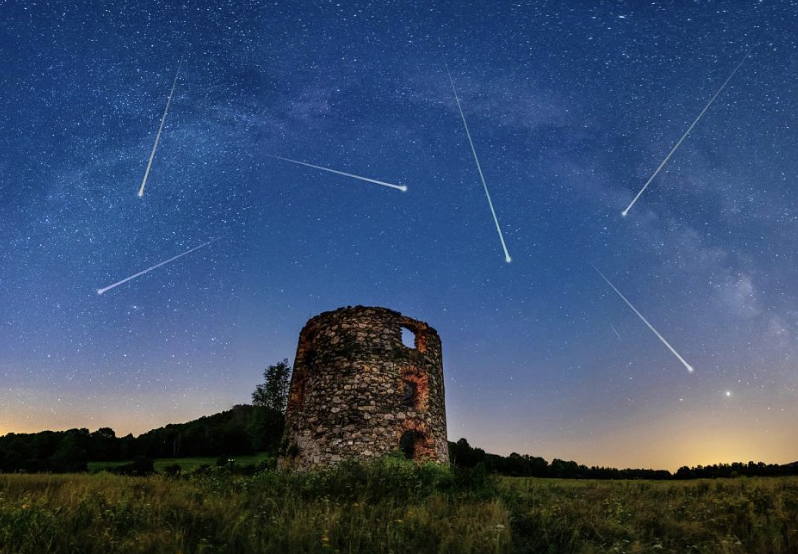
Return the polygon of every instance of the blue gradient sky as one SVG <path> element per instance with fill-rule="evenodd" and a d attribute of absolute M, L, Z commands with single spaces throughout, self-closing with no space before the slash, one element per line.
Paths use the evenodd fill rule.
<path fill-rule="evenodd" d="M 431 323 L 443 338 L 450 439 L 464 437 L 490 451 L 526 453 L 603 465 L 665 467 L 732 461 L 790 462 L 798 459 L 798 268 L 795 263 L 798 231 L 798 5 L 794 2 L 274 2 L 119 2 L 103 9 L 60 2 L 0 2 L 0 120 L 0 433 L 102 426 L 135 433 L 246 403 L 267 364 L 293 356 L 299 331 L 309 316 L 345 305 L 383 305 Z M 621 213 L 749 48 L 760 44 L 625 219 Z M 513 261 L 506 264 L 445 71 L 446 55 Z M 690 374 L 592 269 L 595 263 L 696 370 Z M 179 59 L 183 66 L 143 198 L 136 196 Z M 275 160 L 270 153 L 408 186 L 401 192 Z M 228 231 L 231 236 L 99 296 L 95 291 Z"/>

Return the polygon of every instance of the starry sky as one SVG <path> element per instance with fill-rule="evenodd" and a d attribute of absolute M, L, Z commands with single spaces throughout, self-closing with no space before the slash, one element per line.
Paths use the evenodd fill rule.
<path fill-rule="evenodd" d="M 596 465 L 668 468 L 731 461 L 793 462 L 798 458 L 798 70 L 798 3 L 772 0 L 723 2 L 470 1 L 458 2 L 234 1 L 77 3 L 0 0 L 0 433 L 108 426 L 123 434 L 188 420 L 247 402 L 266 365 L 294 355 L 299 331 L 309 316 L 346 305 L 382 305 L 430 323 L 443 337 L 449 435 L 498 453 L 517 452 Z M 753 52 L 624 219 L 624 209 L 751 47 Z M 444 63 L 448 62 L 512 261 L 506 263 Z M 590 266 L 599 268 L 695 370 L 691 373 Z M 408 187 L 404 192 L 270 158 L 273 154 Z M 142 199 L 137 194 L 179 62 L 179 76 Z M 98 296 L 97 290 L 217 237 L 223 238 Z"/>

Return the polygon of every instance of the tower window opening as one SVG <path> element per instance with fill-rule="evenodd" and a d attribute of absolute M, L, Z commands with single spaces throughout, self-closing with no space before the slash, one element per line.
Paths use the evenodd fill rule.
<path fill-rule="evenodd" d="M 411 460 L 415 458 L 417 447 L 417 443 L 423 439 L 423 435 L 417 431 L 413 430 L 407 430 L 402 435 L 400 439 L 400 449 L 406 458 Z"/>
<path fill-rule="evenodd" d="M 416 336 L 414 332 L 410 329 L 406 327 L 401 327 L 402 335 L 402 344 L 408 348 L 415 349 L 416 347 Z"/>
<path fill-rule="evenodd" d="M 416 402 L 418 386 L 416 382 L 412 381 L 404 381 L 404 385 L 402 403 L 404 406 L 413 407 L 415 406 Z"/>

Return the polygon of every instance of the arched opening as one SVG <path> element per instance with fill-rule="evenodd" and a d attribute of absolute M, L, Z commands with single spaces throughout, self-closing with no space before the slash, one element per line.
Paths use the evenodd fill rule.
<path fill-rule="evenodd" d="M 418 452 L 418 446 L 424 439 L 423 434 L 415 430 L 407 430 L 402 435 L 400 439 L 400 449 L 401 451 L 407 459 L 416 459 Z"/>
<path fill-rule="evenodd" d="M 403 382 L 404 386 L 402 402 L 402 405 L 406 407 L 416 407 L 417 403 L 418 393 L 418 385 L 415 381 L 409 380 L 404 380 Z"/>
<path fill-rule="evenodd" d="M 409 365 L 400 369 L 399 376 L 396 387 L 398 408 L 402 411 L 414 410 L 417 411 L 426 411 L 429 399 L 429 385 L 427 375 L 414 366 Z"/>
<path fill-rule="evenodd" d="M 416 349 L 416 333 L 412 330 L 407 327 L 401 326 L 401 332 L 402 342 L 405 347 L 412 349 Z"/>
<path fill-rule="evenodd" d="M 430 337 L 429 327 L 425 323 L 413 320 L 409 318 L 402 318 L 397 322 L 401 330 L 400 331 L 402 344 L 409 349 L 415 350 L 422 353 L 427 352 L 428 341 Z"/>

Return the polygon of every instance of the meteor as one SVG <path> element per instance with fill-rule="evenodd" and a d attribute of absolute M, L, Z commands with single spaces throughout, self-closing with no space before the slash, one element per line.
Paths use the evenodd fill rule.
<path fill-rule="evenodd" d="M 610 322 L 610 326 L 617 337 L 619 342 L 622 342 L 622 340 L 621 336 L 613 325 Z"/>
<path fill-rule="evenodd" d="M 97 294 L 101 295 L 110 290 L 127 282 L 143 275 L 153 270 L 170 263 L 180 258 L 215 242 L 229 235 L 230 233 L 226 234 L 204 243 L 191 249 L 159 263 L 135 274 L 103 288 L 97 289 Z"/>
<path fill-rule="evenodd" d="M 357 175 L 307 163 L 300 161 L 279 156 L 270 154 L 267 154 L 268 156 L 285 161 L 296 164 L 348 177 L 396 189 L 406 193 L 407 187 L 404 185 L 397 185 Z"/>
<path fill-rule="evenodd" d="M 596 266 L 592 266 L 606 282 L 649 328 L 672 353 L 673 353 L 691 374 L 695 369 L 685 361 L 682 357 L 667 341 L 645 318 L 608 279 Z"/>
<path fill-rule="evenodd" d="M 446 65 L 447 75 L 448 75 L 458 108 L 470 146 L 478 171 L 495 225 L 498 233 L 502 248 L 504 252 L 506 262 L 510 263 L 512 260 L 508 251 L 488 189 L 486 183 L 475 149 L 471 135 L 460 102 L 455 85 L 447 64 Z"/>
<path fill-rule="evenodd" d="M 637 194 L 625 210 L 622 211 L 622 216 L 626 217 L 629 211 L 650 184 L 680 146 L 685 139 L 716 99 L 721 93 L 743 64 L 757 45 L 748 50 L 743 58 L 737 65 L 721 86 L 681 137 L 642 188 Z"/>
<path fill-rule="evenodd" d="M 159 128 L 154 143 L 149 159 L 143 179 L 138 193 L 138 197 L 143 197 L 145 187 L 157 148 L 171 101 L 176 84 L 179 76 L 180 68 L 180 64 L 179 62 L 178 67 L 167 101 L 160 123 Z"/>

